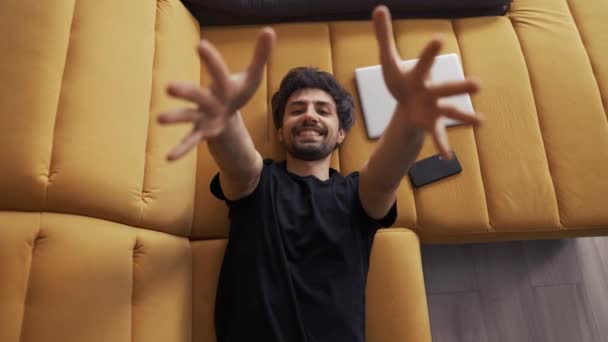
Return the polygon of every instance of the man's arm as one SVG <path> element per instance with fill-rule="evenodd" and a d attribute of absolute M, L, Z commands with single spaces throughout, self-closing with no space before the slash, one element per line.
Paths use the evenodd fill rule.
<path fill-rule="evenodd" d="M 396 109 L 390 124 L 385 130 L 376 148 L 360 172 L 359 196 L 364 209 L 369 216 L 375 219 L 381 219 L 387 214 L 396 199 L 396 192 L 401 181 L 407 171 L 416 159 L 424 140 L 424 131 L 420 128 L 399 122 L 400 114 Z"/>
<path fill-rule="evenodd" d="M 256 150 L 251 137 L 245 126 L 241 115 L 237 112 L 230 120 L 223 133 L 207 141 L 209 151 L 221 170 L 220 181 L 224 194 L 227 199 L 234 200 L 242 198 L 247 196 L 253 192 L 257 186 L 263 165 L 263 160 L 259 152 Z"/>
<path fill-rule="evenodd" d="M 172 96 L 188 100 L 196 104 L 197 108 L 182 108 L 163 113 L 157 118 L 160 124 L 171 124 L 190 121 L 194 126 L 192 132 L 183 139 L 181 143 L 169 153 L 168 160 L 173 161 L 182 157 L 202 140 L 207 140 L 209 151 L 221 170 L 220 180 L 224 194 L 228 199 L 235 200 L 249 195 L 257 186 L 263 165 L 262 157 L 255 147 L 239 111 L 255 93 L 263 76 L 264 69 L 276 40 L 274 30 L 265 27 L 259 34 L 252 62 L 243 73 L 231 75 L 220 53 L 210 42 L 202 41 L 198 48 L 199 53 L 213 81 L 209 89 L 202 89 L 195 85 L 176 81 L 168 86 L 168 93 Z"/>
<path fill-rule="evenodd" d="M 374 26 L 379 47 L 383 74 L 386 86 L 396 100 L 397 105 L 392 119 L 367 163 L 360 172 L 359 196 L 364 209 L 369 216 L 375 219 L 380 219 L 386 215 L 395 201 L 397 188 L 408 170 L 415 160 L 423 143 L 425 132 L 432 134 L 435 143 L 443 158 L 451 159 L 452 155 L 447 139 L 446 129 L 440 118 L 444 116 L 475 125 L 481 123 L 481 116 L 464 112 L 459 109 L 439 103 L 440 98 L 465 93 L 476 93 L 480 87 L 476 81 L 470 80 L 429 85 L 426 81 L 435 58 L 443 43 L 438 39 L 433 39 L 424 49 L 415 67 L 410 70 L 403 70 L 399 63 L 400 59 L 394 44 L 390 14 L 386 7 L 378 5 L 373 15 Z"/>

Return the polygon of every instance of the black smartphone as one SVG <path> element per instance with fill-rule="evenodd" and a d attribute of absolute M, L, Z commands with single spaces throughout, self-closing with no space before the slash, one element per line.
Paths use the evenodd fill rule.
<path fill-rule="evenodd" d="M 462 168 L 457 158 L 454 152 L 451 160 L 442 159 L 439 155 L 435 155 L 417 162 L 412 165 L 408 173 L 413 186 L 413 187 L 417 188 L 430 183 L 435 182 L 450 176 L 461 172 Z"/>

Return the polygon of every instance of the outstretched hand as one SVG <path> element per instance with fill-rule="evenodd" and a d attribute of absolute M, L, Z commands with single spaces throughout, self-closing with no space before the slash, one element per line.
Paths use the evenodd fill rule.
<path fill-rule="evenodd" d="M 230 75 L 228 68 L 219 51 L 208 41 L 202 40 L 198 47 L 198 51 L 202 61 L 206 66 L 212 81 L 210 88 L 203 89 L 196 84 L 181 82 L 171 82 L 167 89 L 168 94 L 174 97 L 187 100 L 194 103 L 197 107 L 188 107 L 171 110 L 160 114 L 157 119 L 160 124 L 193 123 L 193 129 L 169 154 L 167 159 L 171 161 L 178 159 L 203 140 L 215 137 L 221 134 L 229 121 L 237 111 L 245 105 L 255 93 L 263 77 L 264 68 L 268 61 L 276 40 L 276 33 L 270 28 L 264 28 L 259 33 L 252 61 L 246 70 L 238 74 Z"/>
<path fill-rule="evenodd" d="M 443 116 L 459 120 L 465 123 L 476 125 L 480 124 L 482 119 L 481 114 L 469 113 L 450 105 L 442 104 L 440 98 L 467 93 L 476 93 L 479 89 L 479 84 L 476 80 L 454 81 L 446 82 L 430 85 L 428 81 L 430 71 L 436 57 L 442 46 L 442 41 L 438 38 L 432 39 L 424 48 L 415 66 L 408 70 L 400 65 L 401 59 L 396 49 L 393 35 L 390 12 L 385 6 L 378 6 L 373 13 L 373 22 L 378 43 L 383 74 L 386 85 L 388 89 L 397 102 L 396 115 L 400 115 L 403 120 L 409 125 L 421 128 L 432 135 L 436 146 L 440 152 L 442 158 L 451 159 L 452 155 L 444 123 L 439 119 Z"/>

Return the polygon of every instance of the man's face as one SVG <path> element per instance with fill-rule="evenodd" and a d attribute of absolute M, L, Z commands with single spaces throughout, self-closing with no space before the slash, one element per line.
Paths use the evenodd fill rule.
<path fill-rule="evenodd" d="M 322 90 L 318 89 L 307 88 L 296 91 L 288 98 L 283 119 L 283 126 L 278 131 L 278 137 L 290 155 L 297 159 L 312 161 L 325 158 L 344 140 L 345 134 L 344 130 L 340 128 L 335 102 L 329 94 Z"/>

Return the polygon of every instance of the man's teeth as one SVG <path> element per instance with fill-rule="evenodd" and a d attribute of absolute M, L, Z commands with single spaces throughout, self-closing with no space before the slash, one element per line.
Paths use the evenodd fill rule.
<path fill-rule="evenodd" d="M 310 130 L 306 129 L 299 132 L 298 135 L 313 136 L 320 136 L 320 133 L 314 130 Z"/>

